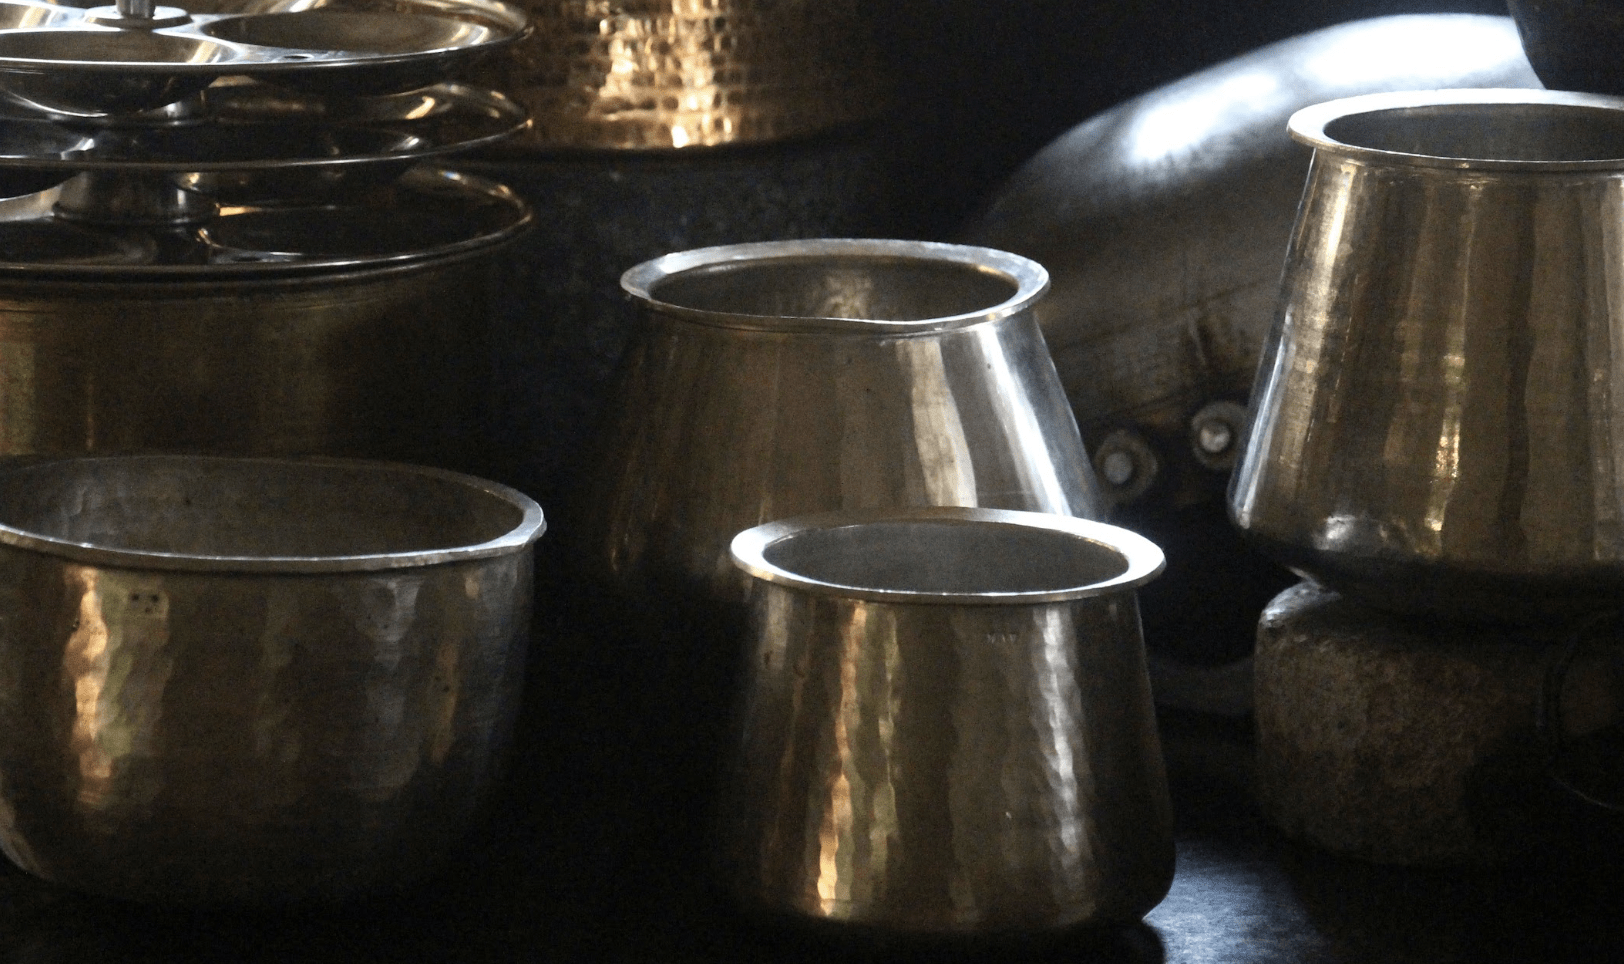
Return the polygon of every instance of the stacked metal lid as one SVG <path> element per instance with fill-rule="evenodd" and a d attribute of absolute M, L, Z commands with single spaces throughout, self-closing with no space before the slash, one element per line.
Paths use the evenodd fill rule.
<path fill-rule="evenodd" d="M 148 276 L 281 273 L 396 264 L 482 248 L 520 231 L 530 216 L 524 203 L 504 187 L 438 167 L 436 160 L 517 134 L 529 125 L 525 109 L 502 95 L 453 80 L 476 58 L 521 39 L 529 29 L 524 12 L 496 0 L 192 0 L 189 9 L 123 0 L 117 6 L 83 7 L 47 0 L 0 0 L 0 272 Z"/>

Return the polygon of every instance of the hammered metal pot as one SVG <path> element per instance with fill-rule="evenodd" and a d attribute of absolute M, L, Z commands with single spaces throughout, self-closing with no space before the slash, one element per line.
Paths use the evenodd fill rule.
<path fill-rule="evenodd" d="M 612 584 L 638 597 L 743 600 L 747 584 L 728 559 L 728 544 L 737 532 L 771 519 L 845 508 L 945 505 L 997 507 L 1097 518 L 1103 509 L 1080 436 L 1031 309 L 1048 285 L 1041 265 L 991 249 L 908 241 L 825 239 L 725 246 L 667 255 L 628 270 L 622 286 L 647 309 L 645 323 L 626 354 L 592 478 L 585 487 L 587 557 Z"/>
<path fill-rule="evenodd" d="M 467 256 L 405 266 L 276 278 L 102 280 L 13 273 L 0 279 L 0 455 L 158 450 L 241 455 L 335 455 L 389 459 L 476 469 L 489 353 L 483 311 L 489 258 Z"/>
<path fill-rule="evenodd" d="M 501 486 L 441 470 L 365 461 L 123 456 L 8 463 L 0 468 L 0 846 L 18 867 L 68 887 L 139 901 L 279 901 L 344 898 L 406 884 L 444 865 L 499 770 L 517 709 L 531 602 L 532 550 L 545 525 L 534 501 Z"/>
<path fill-rule="evenodd" d="M 1291 132 L 1315 152 L 1284 274 L 1280 307 L 1259 369 L 1252 436 L 1230 487 L 1230 516 L 1245 536 L 1287 565 L 1375 606 L 1472 618 L 1539 619 L 1617 605 L 1624 585 L 1624 360 L 1618 337 L 1624 314 L 1617 292 L 1624 277 L 1624 99 L 1563 92 L 1492 90 L 1369 95 L 1306 108 L 1291 119 Z"/>
<path fill-rule="evenodd" d="M 1376 17 L 1328 27 L 1270 44 L 1137 96 L 1078 125 L 1039 152 L 1007 181 L 958 237 L 1036 258 L 1053 274 L 1052 294 L 1035 308 L 1115 520 L 1154 539 L 1168 555 L 1168 572 L 1142 594 L 1158 701 L 1191 709 L 1244 715 L 1251 703 L 1251 654 L 1258 611 L 1297 579 L 1240 541 L 1224 515 L 1224 487 L 1244 444 L 1248 396 L 1278 296 L 1280 274 L 1311 152 L 1291 139 L 1285 125 L 1294 110 L 1331 99 L 1376 91 L 1454 87 L 1539 87 L 1509 17 L 1428 14 Z"/>
<path fill-rule="evenodd" d="M 734 562 L 756 582 L 734 771 L 721 805 L 721 841 L 732 886 L 749 907 L 782 915 L 913 934 L 1012 934 L 1139 919 L 1167 894 L 1174 872 L 1171 811 L 1146 670 L 1135 591 L 1163 568 L 1160 549 L 1124 529 L 1076 518 L 983 509 L 937 508 L 820 515 L 772 523 L 743 532 L 731 543 Z"/>
<path fill-rule="evenodd" d="M 1187 504 L 1205 505 L 1219 524 L 1225 483 L 1241 449 L 1246 399 L 1274 310 L 1282 264 L 1310 155 L 1286 134 L 1285 123 L 1296 109 L 1342 97 L 1382 91 L 1442 88 L 1540 86 L 1522 51 L 1515 25 L 1506 17 L 1441 14 L 1379 17 L 1333 26 L 1270 44 L 1138 96 L 1071 129 L 1021 167 L 959 235 L 959 240 L 1004 249 L 1039 261 L 1052 273 L 1053 291 L 1035 310 L 1101 477 L 1103 492 L 1113 503 L 1163 511 Z M 1164 541 L 1176 569 L 1178 552 Z"/>
<path fill-rule="evenodd" d="M 535 27 L 529 37 L 478 67 L 475 76 L 523 102 L 535 119 L 531 129 L 504 149 L 504 153 L 573 149 L 650 150 L 760 143 L 807 136 L 832 127 L 872 118 L 888 107 L 879 49 L 863 4 L 850 0 L 519 0 Z"/>

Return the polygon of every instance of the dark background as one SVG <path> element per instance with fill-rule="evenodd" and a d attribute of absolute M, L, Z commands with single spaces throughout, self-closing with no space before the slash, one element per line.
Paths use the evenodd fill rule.
<path fill-rule="evenodd" d="M 880 43 L 895 86 L 898 108 L 892 120 L 909 142 L 910 169 L 900 172 L 906 189 L 900 210 L 902 225 L 922 237 L 945 239 L 1012 170 L 1055 137 L 1095 113 L 1159 85 L 1269 43 L 1352 19 L 1402 13 L 1507 13 L 1504 0 L 1234 0 L 884 0 L 874 6 Z"/>

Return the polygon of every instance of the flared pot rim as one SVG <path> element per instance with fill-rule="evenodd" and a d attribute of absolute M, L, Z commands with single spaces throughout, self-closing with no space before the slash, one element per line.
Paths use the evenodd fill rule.
<path fill-rule="evenodd" d="M 1014 253 L 987 247 L 943 242 L 858 238 L 818 238 L 720 245 L 670 253 L 635 265 L 622 274 L 621 287 L 630 297 L 662 315 L 715 327 L 787 333 L 855 333 L 896 335 L 925 334 L 955 330 L 1009 317 L 1028 309 L 1051 287 L 1048 271 L 1036 261 Z M 807 261 L 833 259 L 951 264 L 1006 279 L 1015 291 L 1003 301 L 973 311 L 924 319 L 896 320 L 754 314 L 704 309 L 670 303 L 653 294 L 661 283 L 690 272 L 753 263 Z"/>
<path fill-rule="evenodd" d="M 1341 121 L 1385 112 L 1434 111 L 1457 107 L 1469 110 L 1488 106 L 1527 107 L 1610 112 L 1619 115 L 1620 126 L 1624 129 L 1624 97 L 1579 92 L 1515 88 L 1474 88 L 1395 91 L 1358 95 L 1331 100 L 1304 107 L 1293 113 L 1286 124 L 1292 138 L 1320 153 L 1365 163 L 1503 173 L 1624 172 L 1624 146 L 1616 156 L 1573 158 L 1521 158 L 1412 152 L 1344 141 L 1326 130 Z"/>
<path fill-rule="evenodd" d="M 817 595 L 883 603 L 969 605 L 1024 605 L 1071 602 L 1131 591 L 1155 579 L 1165 570 L 1166 558 L 1160 547 L 1138 533 L 1107 523 L 1070 516 L 1030 511 L 963 507 L 847 509 L 767 522 L 736 534 L 729 547 L 733 565 L 758 581 Z M 880 588 L 819 579 L 776 564 L 767 557 L 775 545 L 802 533 L 859 526 L 922 522 L 939 524 L 1019 527 L 1042 530 L 1064 537 L 1090 543 L 1121 557 L 1120 571 L 1096 580 L 1030 590 L 985 590 L 981 591 Z"/>
<path fill-rule="evenodd" d="M 311 555 L 244 555 L 157 551 L 80 542 L 0 522 L 0 545 L 91 566 L 132 570 L 187 572 L 203 575 L 308 575 L 394 571 L 501 557 L 528 550 L 548 528 L 540 505 L 528 496 L 505 485 L 453 470 L 378 459 L 327 457 L 238 456 L 161 453 L 23 457 L 0 460 L 0 476 L 72 462 L 91 469 L 100 464 L 148 462 L 154 464 L 229 465 L 246 468 L 281 464 L 434 478 L 506 504 L 516 510 L 517 521 L 502 532 L 482 541 L 451 546 L 382 552 Z"/>

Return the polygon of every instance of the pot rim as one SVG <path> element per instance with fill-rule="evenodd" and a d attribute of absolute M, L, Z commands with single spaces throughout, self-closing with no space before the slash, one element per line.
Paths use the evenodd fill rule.
<path fill-rule="evenodd" d="M 1327 135 L 1325 128 L 1336 121 L 1357 115 L 1414 109 L 1499 105 L 1532 105 L 1568 109 L 1608 110 L 1624 116 L 1624 97 L 1578 92 L 1512 88 L 1476 88 L 1397 91 L 1359 95 L 1331 100 L 1296 110 L 1287 121 L 1288 132 L 1296 140 L 1318 151 L 1357 161 L 1489 172 L 1605 172 L 1624 171 L 1624 157 L 1557 160 L 1540 160 L 1450 156 L 1403 152 L 1348 143 Z"/>
<path fill-rule="evenodd" d="M 1041 264 L 1023 256 L 992 248 L 943 242 L 855 238 L 818 238 L 721 245 L 671 253 L 644 262 L 625 271 L 620 282 L 625 293 L 657 313 L 714 327 L 789 333 L 820 333 L 843 332 L 896 335 L 945 332 L 1005 318 L 1030 308 L 1050 287 L 1050 275 Z M 831 317 L 762 315 L 697 309 L 659 300 L 652 292 L 662 282 L 687 272 L 724 265 L 816 259 L 841 259 L 877 261 L 916 261 L 955 264 L 1003 278 L 1015 285 L 1015 294 L 993 306 L 955 315 L 913 320 L 884 320 Z"/>
<path fill-rule="evenodd" d="M 19 528 L 0 521 L 0 544 L 99 567 L 220 574 L 280 574 L 297 575 L 398 570 L 469 561 L 507 555 L 529 548 L 547 529 L 542 509 L 533 499 L 508 486 L 456 471 L 384 460 L 328 457 L 213 456 L 173 454 L 121 454 L 106 455 L 22 457 L 0 460 L 0 475 L 61 463 L 132 462 L 144 461 L 198 465 L 210 463 L 306 465 L 427 476 L 492 496 L 521 511 L 521 520 L 507 531 L 483 542 L 456 546 L 398 552 L 319 556 L 271 556 L 213 555 L 116 548 L 68 540 Z"/>
<path fill-rule="evenodd" d="M 1076 601 L 1129 591 L 1150 582 L 1165 570 L 1166 558 L 1159 546 L 1129 529 L 1077 517 L 1029 511 L 965 507 L 922 507 L 901 509 L 840 510 L 765 523 L 738 533 L 729 545 L 733 565 L 758 580 L 819 595 L 878 602 L 968 605 L 1024 605 Z M 888 589 L 831 582 L 809 577 L 778 566 L 766 558 L 766 553 L 774 544 L 802 532 L 897 522 L 932 522 L 965 525 L 988 525 L 1040 529 L 1092 543 L 1123 556 L 1125 566 L 1119 574 L 1094 582 L 1057 589 L 976 592 Z"/>

